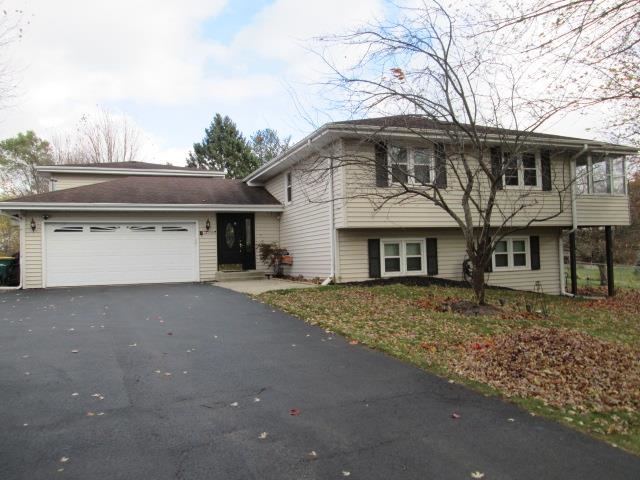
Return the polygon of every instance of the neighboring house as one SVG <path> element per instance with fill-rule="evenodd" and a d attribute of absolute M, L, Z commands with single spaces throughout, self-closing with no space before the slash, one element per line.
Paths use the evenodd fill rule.
<path fill-rule="evenodd" d="M 453 201 L 460 193 L 451 177 L 447 187 L 446 170 L 436 169 L 435 141 L 447 143 L 418 116 L 400 116 L 327 124 L 241 181 L 224 179 L 223 173 L 139 163 L 41 167 L 40 172 L 52 179 L 52 192 L 0 202 L 2 212 L 21 217 L 22 287 L 30 288 L 59 286 L 216 280 L 222 270 L 266 270 L 255 255 L 259 242 L 275 242 L 289 250 L 294 262 L 284 273 L 339 282 L 361 281 L 379 277 L 428 275 L 461 281 L 465 247 L 461 232 L 448 214 L 421 198 L 402 198 L 382 204 L 375 199 L 397 188 L 391 176 L 380 175 L 379 161 L 388 162 L 392 151 L 404 158 L 402 167 L 425 180 L 439 183 Z M 629 204 L 626 192 L 624 156 L 637 153 L 633 148 L 600 142 L 542 134 L 529 136 L 530 157 L 522 158 L 504 182 L 499 201 L 506 207 L 527 190 L 536 202 L 512 220 L 511 226 L 523 228 L 497 245 L 487 283 L 531 291 L 538 281 L 546 293 L 560 294 L 564 289 L 562 232 L 585 226 L 629 225 Z M 486 142 L 496 144 L 517 132 L 485 128 Z M 535 214 L 552 219 L 527 225 Z M 351 159 L 371 159 L 371 164 L 347 161 Z M 551 192 L 550 182 L 561 187 Z"/>

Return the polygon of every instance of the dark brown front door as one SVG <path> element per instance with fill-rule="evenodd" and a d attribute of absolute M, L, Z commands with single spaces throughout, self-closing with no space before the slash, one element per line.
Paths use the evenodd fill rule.
<path fill-rule="evenodd" d="M 254 214 L 236 213 L 238 214 L 217 214 L 217 236 L 218 258 L 219 269 L 234 269 L 251 270 L 255 269 L 254 223 Z"/>

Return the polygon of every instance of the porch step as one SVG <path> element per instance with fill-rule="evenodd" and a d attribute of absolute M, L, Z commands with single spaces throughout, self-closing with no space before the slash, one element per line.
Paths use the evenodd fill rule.
<path fill-rule="evenodd" d="M 218 271 L 216 274 L 216 281 L 230 281 L 253 280 L 260 280 L 265 279 L 265 274 L 261 271 L 252 270 L 248 271 L 242 271 L 228 272 Z"/>

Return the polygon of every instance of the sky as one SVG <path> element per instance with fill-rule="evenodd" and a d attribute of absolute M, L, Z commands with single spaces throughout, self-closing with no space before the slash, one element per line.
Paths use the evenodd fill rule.
<path fill-rule="evenodd" d="M 124 116 L 141 130 L 145 141 L 144 161 L 181 165 L 194 142 L 200 141 L 216 113 L 230 116 L 246 137 L 257 130 L 269 127 L 297 141 L 323 123 L 343 118 L 345 114 L 326 108 L 326 99 L 317 84 L 325 78 L 326 68 L 319 57 L 311 51 L 313 38 L 347 31 L 392 13 L 383 0 L 115 0 L 103 1 L 69 0 L 0 0 L 0 5 L 11 18 L 21 17 L 22 37 L 4 49 L 2 67 L 10 67 L 16 88 L 9 105 L 0 109 L 0 138 L 8 138 L 22 131 L 33 130 L 41 137 L 48 138 L 73 130 L 82 116 L 95 114 L 99 108 Z M 555 124 L 555 133 L 588 137 L 589 119 Z M 347 62 L 352 59 L 350 52 L 334 52 L 335 58 Z"/>

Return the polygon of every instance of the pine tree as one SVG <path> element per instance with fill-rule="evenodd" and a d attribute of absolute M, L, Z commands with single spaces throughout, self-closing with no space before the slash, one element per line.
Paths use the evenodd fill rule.
<path fill-rule="evenodd" d="M 201 143 L 194 143 L 192 152 L 190 152 L 187 161 L 187 166 L 222 171 L 226 173 L 227 178 L 243 178 L 260 165 L 260 161 L 252 152 L 247 142 L 234 123 L 227 115 L 223 117 L 217 112 L 209 128 L 205 129 L 205 136 Z"/>

